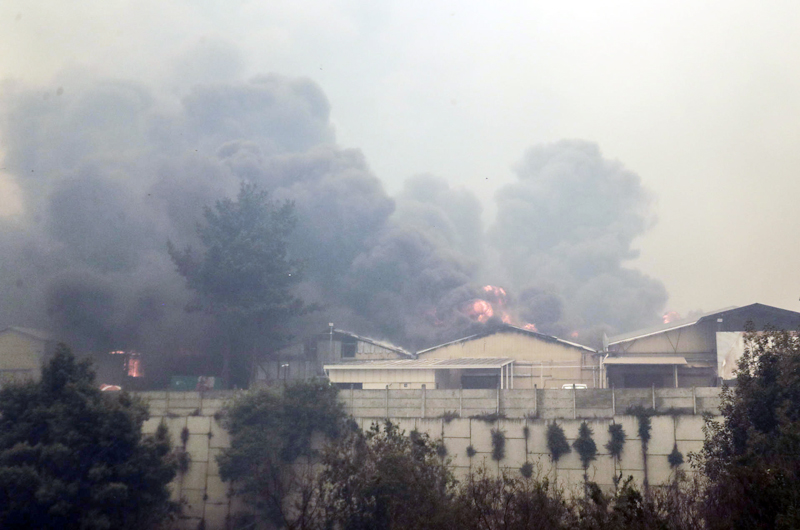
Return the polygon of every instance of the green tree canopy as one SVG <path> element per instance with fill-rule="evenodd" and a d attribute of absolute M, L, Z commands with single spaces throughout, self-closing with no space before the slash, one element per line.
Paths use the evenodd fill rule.
<path fill-rule="evenodd" d="M 710 482 L 706 496 L 708 528 L 716 529 L 800 528 L 800 337 L 793 332 L 770 330 L 761 333 L 750 333 L 746 336 L 744 353 L 738 365 L 736 389 L 723 387 L 720 411 L 724 419 L 720 422 L 708 421 L 706 427 L 706 441 L 699 462 Z"/>
<path fill-rule="evenodd" d="M 279 204 L 270 200 L 267 193 L 250 184 L 242 184 L 236 201 L 227 198 L 217 201 L 214 208 L 205 207 L 204 223 L 198 226 L 198 236 L 204 248 L 198 255 L 190 246 L 181 251 L 168 241 L 168 251 L 179 272 L 195 295 L 187 310 L 202 311 L 214 315 L 225 333 L 222 375 L 227 386 L 232 381 L 244 387 L 248 384 L 256 349 L 273 347 L 287 337 L 282 330 L 287 320 L 304 312 L 304 302 L 293 294 L 293 288 L 301 279 L 300 263 L 289 256 L 288 241 L 296 223 L 293 204 L 289 202 Z"/>
<path fill-rule="evenodd" d="M 447 464 L 438 455 L 436 442 L 427 435 L 412 431 L 408 436 L 388 419 L 382 426 L 375 422 L 366 433 L 355 429 L 327 451 L 323 459 L 324 469 L 322 476 L 325 487 L 326 520 L 329 527 L 353 530 L 385 530 L 445 529 L 454 528 L 454 511 L 455 481 Z"/>
<path fill-rule="evenodd" d="M 319 447 L 314 446 L 315 435 L 331 440 L 339 437 L 344 427 L 346 417 L 343 406 L 337 398 L 337 389 L 321 381 L 302 381 L 290 385 L 285 388 L 262 390 L 241 395 L 226 411 L 223 422 L 231 436 L 231 445 L 218 456 L 220 476 L 231 483 L 235 492 L 243 497 L 254 509 L 256 514 L 279 527 L 292 528 L 313 528 L 323 520 L 323 507 L 319 500 L 321 493 L 313 466 L 308 464 L 318 456 Z"/>
<path fill-rule="evenodd" d="M 170 501 L 167 485 L 175 475 L 166 428 L 160 428 L 154 437 L 142 436 L 141 427 L 147 416 L 147 407 L 126 394 L 108 395 L 98 389 L 88 362 L 78 362 L 66 346 L 60 343 L 51 362 L 44 368 L 40 382 L 8 386 L 0 391 L 0 528 L 119 529 L 150 529 L 168 516 L 174 507 Z"/>

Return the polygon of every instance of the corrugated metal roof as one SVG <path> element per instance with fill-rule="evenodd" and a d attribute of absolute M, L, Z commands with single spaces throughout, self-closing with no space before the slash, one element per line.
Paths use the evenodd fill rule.
<path fill-rule="evenodd" d="M 375 345 L 400 354 L 410 358 L 413 357 L 412 353 L 402 348 L 387 342 L 374 339 L 356 334 L 355 333 L 339 329 L 333 329 L 333 333 L 348 336 L 354 338 L 359 341 Z M 319 334 L 322 335 L 329 335 L 330 331 Z"/>
<path fill-rule="evenodd" d="M 362 361 L 354 361 L 345 363 L 326 365 L 322 368 L 326 370 L 400 369 L 404 370 L 409 369 L 478 369 L 483 368 L 498 369 L 514 362 L 512 358 L 460 358 L 456 359 L 431 359 Z"/>
<path fill-rule="evenodd" d="M 696 317 L 658 325 L 610 337 L 608 341 L 609 346 L 657 334 L 666 332 L 693 325 L 701 320 L 730 310 L 737 309 L 737 306 L 732 306 L 702 314 Z"/>
<path fill-rule="evenodd" d="M 622 357 L 608 357 L 604 359 L 603 364 L 608 365 L 686 365 L 688 364 L 685 358 L 680 356 L 624 356 Z"/>
<path fill-rule="evenodd" d="M 422 350 L 418 351 L 416 355 L 424 354 L 431 351 L 454 344 L 478 339 L 505 331 L 511 331 L 520 333 L 543 340 L 547 342 L 555 342 L 594 353 L 598 351 L 583 345 L 561 339 L 557 337 L 540 333 L 508 324 L 504 324 L 483 332 L 458 339 Z"/>

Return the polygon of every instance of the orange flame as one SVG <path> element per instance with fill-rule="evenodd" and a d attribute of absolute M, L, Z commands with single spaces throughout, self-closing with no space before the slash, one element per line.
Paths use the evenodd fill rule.
<path fill-rule="evenodd" d="M 463 311 L 472 319 L 481 323 L 485 323 L 495 316 L 499 317 L 502 322 L 509 325 L 517 325 L 527 330 L 538 332 L 535 323 L 528 323 L 520 324 L 518 319 L 514 316 L 513 312 L 506 310 L 506 304 L 508 300 L 508 294 L 504 288 L 492 285 L 484 285 L 481 290 L 486 294 L 486 299 L 475 299 L 467 304 Z"/>
<path fill-rule="evenodd" d="M 477 299 L 469 304 L 467 312 L 470 317 L 482 323 L 485 323 L 494 316 L 494 310 L 491 304 L 485 300 Z"/>
<path fill-rule="evenodd" d="M 506 291 L 501 287 L 494 286 L 490 285 L 487 285 L 482 288 L 486 293 L 490 294 L 495 298 L 497 302 L 503 304 L 507 296 Z"/>
<path fill-rule="evenodd" d="M 129 377 L 141 377 L 144 375 L 142 369 L 140 355 L 135 352 L 130 352 L 129 356 L 126 363 L 126 372 Z"/>
<path fill-rule="evenodd" d="M 681 316 L 675 311 L 667 311 L 662 317 L 663 323 L 666 324 L 676 321 L 681 319 Z"/>

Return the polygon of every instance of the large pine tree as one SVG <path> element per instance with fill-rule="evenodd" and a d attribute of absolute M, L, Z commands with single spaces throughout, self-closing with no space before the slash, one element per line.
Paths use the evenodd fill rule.
<path fill-rule="evenodd" d="M 301 277 L 300 263 L 289 256 L 288 242 L 296 222 L 293 203 L 278 204 L 270 200 L 268 194 L 254 185 L 242 184 L 236 201 L 227 198 L 216 202 L 214 209 L 206 207 L 204 215 L 205 222 L 198 226 L 198 236 L 204 248 L 200 254 L 189 247 L 179 251 L 170 241 L 167 248 L 178 270 L 196 297 L 186 309 L 203 311 L 215 317 L 223 332 L 222 373 L 226 386 L 232 382 L 240 386 L 247 386 L 255 357 L 262 351 L 278 345 L 287 335 L 281 331 L 288 320 L 306 310 L 302 301 L 292 293 Z"/>

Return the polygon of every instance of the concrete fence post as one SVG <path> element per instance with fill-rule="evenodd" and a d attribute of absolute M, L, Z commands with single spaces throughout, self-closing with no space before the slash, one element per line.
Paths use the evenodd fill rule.
<path fill-rule="evenodd" d="M 652 408 L 655 412 L 656 406 L 655 389 L 655 385 L 653 384 L 651 388 L 652 392 Z"/>
<path fill-rule="evenodd" d="M 533 394 L 534 416 L 537 417 L 539 412 L 538 409 L 538 389 L 536 384 L 534 384 L 533 390 Z"/>
<path fill-rule="evenodd" d="M 463 417 L 463 386 L 461 386 L 459 390 L 459 417 Z"/>
<path fill-rule="evenodd" d="M 423 419 L 426 418 L 426 386 L 424 385 L 422 386 L 421 403 L 421 416 Z"/>
<path fill-rule="evenodd" d="M 693 411 L 693 415 L 697 415 L 697 408 L 696 391 L 696 387 L 692 385 L 692 393 Z"/>
<path fill-rule="evenodd" d="M 615 391 L 615 387 L 613 383 L 612 386 L 611 390 L 612 398 L 612 417 L 617 415 L 616 414 L 616 408 Z"/>
<path fill-rule="evenodd" d="M 386 385 L 385 406 L 385 413 L 387 420 L 389 417 L 389 385 Z"/>
<path fill-rule="evenodd" d="M 577 419 L 576 404 L 576 396 L 577 392 L 575 383 L 572 385 L 573 405 L 573 419 Z"/>
<path fill-rule="evenodd" d="M 496 414 L 500 415 L 500 395 L 501 389 L 500 391 L 500 386 L 497 387 L 496 402 Z"/>
<path fill-rule="evenodd" d="M 354 399 L 354 384 L 351 383 L 350 388 L 350 414 L 354 416 L 357 414 L 355 414 Z"/>

